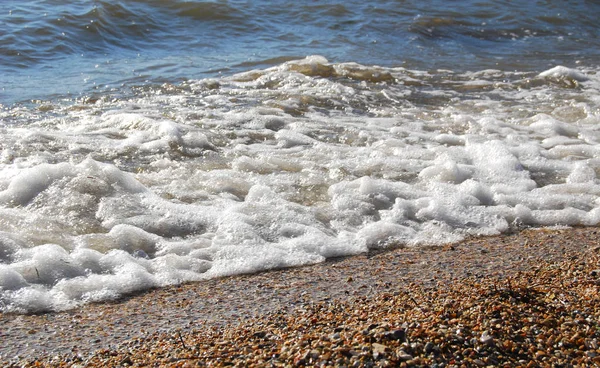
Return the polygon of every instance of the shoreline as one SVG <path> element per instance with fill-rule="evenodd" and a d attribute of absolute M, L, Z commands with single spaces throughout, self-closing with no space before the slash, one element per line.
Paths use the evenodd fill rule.
<path fill-rule="evenodd" d="M 443 333 L 424 333 L 420 357 L 405 341 L 385 339 L 386 333 L 404 334 L 414 340 L 417 320 L 434 320 L 442 313 L 434 308 L 444 299 L 457 311 L 462 308 L 457 296 L 478 306 L 477 296 L 495 289 L 530 292 L 529 280 L 548 273 L 543 285 L 535 286 L 535 298 L 546 290 L 566 289 L 563 294 L 569 296 L 584 286 L 590 288 L 590 300 L 598 301 L 599 270 L 600 230 L 596 227 L 581 228 L 525 230 L 515 234 L 469 239 L 456 244 L 430 248 L 400 248 L 327 261 L 319 264 L 216 279 L 152 290 L 113 302 L 87 305 L 70 311 L 35 315 L 0 314 L 0 339 L 11 343 L 0 346 L 0 362 L 14 366 L 68 366 L 76 364 L 86 366 L 136 365 L 146 355 L 145 364 L 175 366 L 186 363 L 220 365 L 230 362 L 245 365 L 264 354 L 265 346 L 274 351 L 270 358 L 273 364 L 312 365 L 324 360 L 334 366 L 346 360 L 369 359 L 378 364 L 434 364 L 436 356 L 446 363 L 451 361 L 440 352 L 424 348 L 429 343 L 442 347 Z M 347 353 L 323 355 L 323 348 L 302 345 L 292 354 L 282 354 L 281 349 L 287 342 L 293 346 L 298 336 L 289 331 L 268 339 L 278 328 L 262 331 L 259 326 L 273 326 L 275 320 L 303 327 L 315 342 L 324 337 L 333 345 L 331 336 L 338 334 L 342 343 L 337 348 Z M 599 333 L 598 321 L 585 336 L 577 329 L 581 325 L 570 322 L 565 331 L 575 330 L 584 341 L 582 352 L 586 364 L 600 364 Z M 335 322 L 336 318 L 328 307 L 350 322 L 353 310 L 363 310 L 354 322 L 343 323 L 324 334 L 322 327 Z M 215 355 L 215 349 L 234 345 L 252 350 L 252 346 L 264 345 L 262 349 L 241 353 L 231 350 L 229 355 Z M 495 331 L 472 329 L 481 343 Z M 348 345 L 351 331 L 359 331 L 364 341 Z M 555 357 L 539 348 L 532 355 L 533 359 Z M 298 315 L 311 315 L 315 323 L 304 325 L 298 321 Z M 590 283 L 582 286 L 568 272 L 580 272 L 579 279 Z M 597 317 L 600 306 L 585 313 Z M 565 297 L 562 303 L 585 303 Z M 152 357 L 149 352 L 162 351 L 166 353 Z M 492 364 L 479 358 L 474 364 Z M 209 341 L 221 341 L 222 345 L 209 345 Z M 492 348 L 485 342 L 481 351 Z M 526 364 L 508 360 L 506 364 Z M 563 326 L 551 323 L 558 331 Z M 363 351 L 354 347 L 361 344 Z"/>

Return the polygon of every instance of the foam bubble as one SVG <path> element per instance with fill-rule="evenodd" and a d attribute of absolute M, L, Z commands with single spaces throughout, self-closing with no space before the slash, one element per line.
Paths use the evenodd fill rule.
<path fill-rule="evenodd" d="M 589 182 L 594 183 L 596 180 L 596 173 L 594 169 L 590 167 L 584 162 L 579 162 L 575 164 L 571 172 L 568 176 L 566 180 L 567 183 L 585 183 Z"/>
<path fill-rule="evenodd" d="M 17 290 L 25 287 L 29 285 L 28 284 L 24 277 L 20 273 L 9 266 L 0 264 L 0 290 Z"/>
<path fill-rule="evenodd" d="M 578 81 L 585 81 L 589 80 L 589 77 L 583 73 L 575 69 L 569 68 L 562 66 L 556 66 L 539 74 L 540 77 L 568 78 Z"/>
<path fill-rule="evenodd" d="M 473 174 L 473 168 L 467 165 L 460 165 L 450 160 L 439 160 L 439 163 L 433 166 L 430 166 L 424 169 L 419 173 L 419 177 L 424 180 L 431 181 L 431 180 L 436 181 L 454 183 L 458 184 L 468 179 L 470 179 Z"/>
<path fill-rule="evenodd" d="M 131 254 L 140 250 L 149 255 L 154 255 L 157 249 L 157 244 L 159 240 L 159 237 L 145 231 L 138 227 L 124 224 L 114 225 L 109 234 L 115 241 L 118 248 L 126 251 Z"/>
<path fill-rule="evenodd" d="M 19 250 L 25 247 L 24 243 L 13 235 L 9 233 L 0 232 L 0 263 L 9 263 L 15 260 L 17 254 Z"/>
<path fill-rule="evenodd" d="M 8 188 L 0 193 L 0 203 L 16 206 L 24 206 L 36 196 L 40 193 L 45 190 L 55 181 L 67 176 L 72 176 L 72 166 L 67 163 L 61 163 L 55 165 L 47 164 L 43 164 L 30 169 L 25 170 L 11 180 Z"/>
<path fill-rule="evenodd" d="M 368 248 L 380 248 L 389 245 L 403 245 L 409 243 L 414 238 L 416 231 L 409 227 L 393 223 L 381 222 L 371 224 L 363 228 L 358 232 L 357 237 L 363 240 Z"/>

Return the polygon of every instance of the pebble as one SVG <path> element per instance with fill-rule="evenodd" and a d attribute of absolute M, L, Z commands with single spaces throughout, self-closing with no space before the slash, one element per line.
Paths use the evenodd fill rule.
<path fill-rule="evenodd" d="M 425 344 L 424 349 L 425 353 L 427 353 L 428 354 L 433 352 L 436 345 L 429 341 Z"/>
<path fill-rule="evenodd" d="M 494 342 L 494 340 L 493 336 L 491 336 L 487 330 L 483 332 L 480 338 L 480 342 L 483 344 L 488 345 L 492 345 Z"/>
<path fill-rule="evenodd" d="M 397 340 L 401 342 L 407 341 L 406 340 L 406 333 L 403 329 L 399 329 L 389 332 L 385 332 L 383 336 L 387 339 L 393 340 Z"/>
<path fill-rule="evenodd" d="M 397 356 L 398 360 L 403 361 L 408 361 L 413 359 L 413 356 L 407 353 L 402 350 L 400 350 L 397 354 Z"/>

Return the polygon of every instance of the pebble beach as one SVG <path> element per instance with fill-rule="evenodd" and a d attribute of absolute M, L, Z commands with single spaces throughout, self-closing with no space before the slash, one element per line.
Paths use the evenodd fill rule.
<path fill-rule="evenodd" d="M 223 278 L 154 290 L 113 302 L 96 304 L 67 312 L 32 315 L 0 314 L 1 362 L 8 367 L 96 367 L 281 366 L 391 367 L 402 366 L 459 367 L 463 366 L 588 367 L 600 365 L 599 328 L 600 247 L 597 228 L 584 228 L 528 230 L 515 234 L 472 239 L 457 244 L 427 248 L 397 248 L 375 253 L 333 260 L 310 266 Z"/>
<path fill-rule="evenodd" d="M 4 0 L 0 23 L 0 367 L 600 367 L 600 241 L 600 51 L 599 2 L 549 0 L 532 2 L 462 1 L 357 1 L 333 2 L 263 1 L 128 1 L 76 0 L 71 2 Z"/>

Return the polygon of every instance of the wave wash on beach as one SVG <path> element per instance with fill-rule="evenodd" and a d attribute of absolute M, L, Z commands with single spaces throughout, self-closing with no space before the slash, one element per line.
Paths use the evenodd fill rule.
<path fill-rule="evenodd" d="M 474 72 L 424 71 L 330 62 L 318 55 L 225 77 L 137 88 L 131 97 L 116 98 L 108 94 L 72 101 L 34 102 L 1 110 L 3 144 L 0 162 L 0 312 L 31 312 L 68 309 L 90 302 L 115 299 L 132 292 L 189 281 L 320 262 L 331 257 L 351 255 L 392 246 L 415 246 L 455 242 L 467 237 L 497 234 L 532 226 L 591 226 L 600 223 L 600 131 L 600 82 L 597 68 L 568 68 L 559 66 L 540 72 L 510 72 L 486 69 Z"/>

